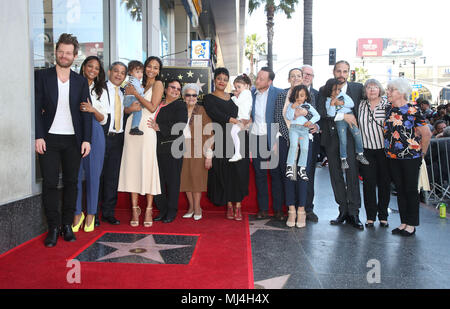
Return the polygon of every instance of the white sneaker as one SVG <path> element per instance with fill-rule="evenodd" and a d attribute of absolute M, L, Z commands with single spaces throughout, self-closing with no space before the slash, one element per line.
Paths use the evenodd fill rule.
<path fill-rule="evenodd" d="M 229 162 L 234 162 L 238 161 L 242 159 L 242 156 L 240 154 L 236 154 L 232 156 L 233 157 L 229 159 Z"/>

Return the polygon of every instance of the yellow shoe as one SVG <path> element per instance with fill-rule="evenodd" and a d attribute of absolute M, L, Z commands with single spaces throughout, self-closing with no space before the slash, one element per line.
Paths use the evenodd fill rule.
<path fill-rule="evenodd" d="M 77 225 L 75 226 L 72 225 L 72 231 L 74 232 L 78 232 L 85 218 L 84 214 L 85 213 L 81 212 L 81 217 Z"/>
<path fill-rule="evenodd" d="M 84 227 L 84 231 L 86 232 L 90 232 L 94 231 L 95 223 L 95 216 L 93 216 L 91 223 L 88 227 L 87 223 L 87 219 L 85 224 Z"/>

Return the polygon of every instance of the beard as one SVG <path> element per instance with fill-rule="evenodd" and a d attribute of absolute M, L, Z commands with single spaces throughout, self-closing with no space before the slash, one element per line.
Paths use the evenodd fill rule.
<path fill-rule="evenodd" d="M 74 58 L 72 61 L 68 61 L 65 63 L 63 63 L 59 60 L 61 59 L 56 58 L 56 62 L 60 67 L 65 68 L 70 68 L 72 65 L 74 61 Z"/>

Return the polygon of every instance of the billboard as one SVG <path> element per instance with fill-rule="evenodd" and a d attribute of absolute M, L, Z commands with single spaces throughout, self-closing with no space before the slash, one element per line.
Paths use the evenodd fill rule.
<path fill-rule="evenodd" d="M 423 47 L 422 40 L 417 38 L 362 38 L 357 40 L 357 57 L 399 57 L 422 56 L 423 52 Z"/>

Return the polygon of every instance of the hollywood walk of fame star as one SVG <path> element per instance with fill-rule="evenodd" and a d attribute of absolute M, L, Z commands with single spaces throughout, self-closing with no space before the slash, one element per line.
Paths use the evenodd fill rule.
<path fill-rule="evenodd" d="M 97 242 L 103 245 L 118 249 L 111 253 L 96 260 L 99 261 L 133 255 L 137 255 L 149 259 L 158 263 L 165 264 L 164 260 L 159 251 L 188 247 L 192 245 L 179 245 L 161 244 L 157 244 L 154 239 L 153 235 L 149 235 L 133 243 L 111 242 Z"/>
<path fill-rule="evenodd" d="M 255 288 L 264 289 L 281 289 L 283 288 L 290 277 L 290 275 L 283 275 L 285 276 L 281 276 L 258 281 L 254 282 L 255 286 Z"/>
<path fill-rule="evenodd" d="M 288 231 L 285 229 L 279 228 L 267 225 L 266 224 L 267 222 L 271 220 L 272 219 L 267 219 L 265 220 L 260 220 L 250 221 L 249 224 L 250 235 L 253 235 L 256 231 L 261 230 L 269 230 Z"/>
<path fill-rule="evenodd" d="M 205 84 L 206 83 L 201 83 L 199 78 L 198 78 L 196 83 L 199 88 L 201 92 L 203 92 L 202 89 L 202 88 Z"/>

